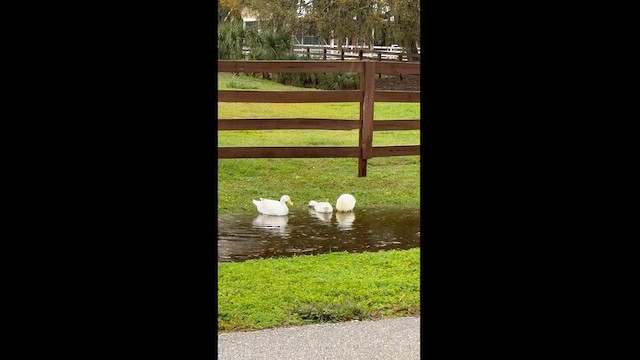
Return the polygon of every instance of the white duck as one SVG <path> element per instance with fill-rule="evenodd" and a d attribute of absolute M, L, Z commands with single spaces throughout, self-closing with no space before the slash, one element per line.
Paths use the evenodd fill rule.
<path fill-rule="evenodd" d="M 292 201 L 288 195 L 283 195 L 279 201 L 268 199 L 260 198 L 260 200 L 252 200 L 256 206 L 258 211 L 262 214 L 269 215 L 283 216 L 288 214 L 289 210 L 286 204 L 293 205 Z"/>
<path fill-rule="evenodd" d="M 353 210 L 355 206 L 356 201 L 355 197 L 349 194 L 343 194 L 338 197 L 336 204 L 336 210 L 342 212 L 348 212 Z"/>
<path fill-rule="evenodd" d="M 308 206 L 313 207 L 316 212 L 321 213 L 329 213 L 333 212 L 333 208 L 331 204 L 327 202 L 317 202 L 313 200 L 311 200 L 308 205 Z"/>

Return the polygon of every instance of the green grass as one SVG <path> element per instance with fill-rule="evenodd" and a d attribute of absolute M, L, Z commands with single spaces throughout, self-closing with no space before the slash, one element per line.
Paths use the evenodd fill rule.
<path fill-rule="evenodd" d="M 401 316 L 418 315 L 420 311 L 420 249 L 369 253 L 349 254 L 345 252 L 287 258 L 255 260 L 237 263 L 219 263 L 218 268 L 218 331 L 254 330 L 280 326 Z"/>
<path fill-rule="evenodd" d="M 231 90 L 238 89 L 236 85 L 246 86 L 251 89 L 283 91 L 296 90 L 303 90 L 316 91 L 316 89 L 305 88 L 301 88 L 283 85 L 273 81 L 257 78 L 242 74 L 237 76 L 230 73 L 218 73 L 218 90 Z"/>
<path fill-rule="evenodd" d="M 279 326 L 412 315 L 420 314 L 419 265 L 419 248 L 410 250 L 355 254 L 339 253 L 288 258 L 252 260 L 239 263 L 220 263 L 218 269 L 218 331 L 253 330 Z M 341 193 L 352 193 L 357 199 L 357 210 L 371 207 L 420 208 L 420 156 L 372 158 L 368 162 L 367 177 L 357 178 L 357 159 L 346 158 L 294 159 L 218 159 L 218 213 L 257 213 L 251 199 L 262 197 L 277 199 L 285 193 L 291 196 L 294 204 L 289 211 L 307 211 L 308 200 L 334 202 Z M 357 146 L 359 131 L 288 130 L 266 131 L 218 131 L 218 146 Z M 258 104 L 218 103 L 218 118 L 276 118 L 295 117 L 349 119 L 356 120 L 359 112 L 357 103 L 319 104 Z M 219 73 L 219 89 L 292 90 L 317 91 L 313 89 L 295 88 L 256 78 Z M 420 104 L 377 103 L 374 110 L 376 121 L 395 119 L 419 119 Z M 419 131 L 383 131 L 374 133 L 374 146 L 420 144 Z"/>
<path fill-rule="evenodd" d="M 243 213 L 256 212 L 251 199 L 263 197 L 278 199 L 284 194 L 291 196 L 294 203 L 290 211 L 306 210 L 306 204 L 311 200 L 334 202 L 341 193 L 351 193 L 357 198 L 357 208 L 378 207 L 400 207 L 419 208 L 420 156 L 372 158 L 368 162 L 367 177 L 357 178 L 357 159 L 348 158 L 294 159 L 218 159 L 218 213 Z M 253 130 L 249 131 L 218 131 L 218 146 L 358 146 L 358 131 L 292 130 Z M 257 104 L 235 103 L 218 103 L 218 118 L 283 118 L 290 117 L 358 119 L 358 103 L 300 104 L 261 103 Z M 322 91 L 288 86 L 265 80 L 219 72 L 219 89 L 230 89 L 229 84 L 238 88 L 249 88 L 263 90 L 297 90 Z M 394 103 L 376 103 L 374 112 L 376 121 L 395 119 L 420 119 L 420 104 Z M 374 131 L 373 146 L 420 144 L 420 131 L 409 130 L 405 131 Z"/>
<path fill-rule="evenodd" d="M 307 103 L 303 104 L 291 103 L 228 103 L 218 103 L 218 118 L 277 118 L 298 117 L 317 118 L 350 119 L 357 120 L 359 116 L 359 103 Z M 220 90 L 237 90 L 244 89 L 282 91 L 324 91 L 315 89 L 287 86 L 271 81 L 242 75 L 238 76 L 228 73 L 218 73 L 218 86 Z M 374 120 L 405 119 L 420 119 L 420 104 L 414 103 L 374 103 Z"/>
<path fill-rule="evenodd" d="M 251 199 L 263 198 L 279 199 L 284 193 L 291 197 L 294 205 L 289 207 L 291 212 L 307 212 L 307 204 L 310 200 L 327 201 L 335 205 L 338 196 L 343 193 L 351 193 L 356 197 L 358 210 L 371 207 L 402 208 L 420 208 L 420 161 L 418 155 L 405 157 L 375 158 L 368 161 L 367 177 L 357 177 L 357 159 L 218 159 L 218 213 L 233 213 L 238 214 L 255 213 L 256 209 Z"/>

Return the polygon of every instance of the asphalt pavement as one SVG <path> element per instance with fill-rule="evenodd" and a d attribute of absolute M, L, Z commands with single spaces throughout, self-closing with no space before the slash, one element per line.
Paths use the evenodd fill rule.
<path fill-rule="evenodd" d="M 420 316 L 370 321 L 355 321 L 339 323 L 318 324 L 244 332 L 218 333 L 218 359 L 223 360 L 267 359 L 282 360 L 306 360 L 325 359 L 366 360 L 377 359 L 392 360 L 396 359 L 409 360 L 420 358 Z"/>

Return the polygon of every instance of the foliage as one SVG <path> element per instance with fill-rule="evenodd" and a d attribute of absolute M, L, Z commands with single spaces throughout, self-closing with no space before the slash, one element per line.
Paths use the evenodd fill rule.
<path fill-rule="evenodd" d="M 379 10 L 383 6 L 383 2 L 379 0 L 313 0 L 310 7 L 309 18 L 314 24 L 318 32 L 326 39 L 334 38 L 338 41 L 338 46 L 344 45 L 344 41 L 345 37 L 356 37 L 367 42 L 372 41 L 372 29 L 379 28 L 383 23 L 383 17 Z"/>
<path fill-rule="evenodd" d="M 246 83 L 233 80 L 227 83 L 227 87 L 233 89 L 258 89 L 258 87 L 254 85 L 247 85 Z"/>
<path fill-rule="evenodd" d="M 249 31 L 247 34 L 247 46 L 251 48 L 250 59 L 253 60 L 279 60 L 288 59 L 293 51 L 292 34 L 283 30 L 277 31 Z"/>
<path fill-rule="evenodd" d="M 228 22 L 232 22 L 237 21 L 241 23 L 242 21 L 242 15 L 241 13 L 243 9 L 250 5 L 251 0 L 218 0 L 217 4 L 218 12 L 218 23 Z"/>
<path fill-rule="evenodd" d="M 389 15 L 395 17 L 389 28 L 392 40 L 397 43 L 406 48 L 410 55 L 417 52 L 416 43 L 420 43 L 420 2 L 416 0 L 387 0 L 390 8 Z"/>
<path fill-rule="evenodd" d="M 217 58 L 227 60 L 236 60 L 245 58 L 242 51 L 246 36 L 247 36 L 246 31 L 244 30 L 241 22 L 226 22 L 218 25 L 217 40 Z"/>
<path fill-rule="evenodd" d="M 242 21 L 241 13 L 243 9 L 250 10 L 258 19 L 262 31 L 280 33 L 317 35 L 327 40 L 335 38 L 339 46 L 344 44 L 345 38 L 356 38 L 371 45 L 374 41 L 382 41 L 388 45 L 392 43 L 400 44 L 411 52 L 415 52 L 420 40 L 420 0 L 219 0 L 218 18 L 221 23 L 233 21 Z"/>
<path fill-rule="evenodd" d="M 359 88 L 359 74 L 325 73 L 278 73 L 271 76 L 273 80 L 285 85 L 289 85 L 299 87 L 314 88 L 328 90 L 354 90 Z M 304 56 L 291 53 L 288 57 L 283 55 L 282 60 L 314 60 Z"/>
<path fill-rule="evenodd" d="M 296 29 L 298 25 L 298 0 L 251 0 L 251 10 L 255 12 L 261 28 L 265 31 L 270 31 L 290 33 Z"/>
<path fill-rule="evenodd" d="M 331 90 L 355 90 L 359 88 L 359 83 L 360 79 L 358 74 L 329 73 L 321 76 L 318 86 L 320 89 Z"/>

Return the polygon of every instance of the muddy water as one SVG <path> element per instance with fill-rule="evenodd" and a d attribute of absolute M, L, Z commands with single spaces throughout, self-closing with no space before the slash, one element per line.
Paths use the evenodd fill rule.
<path fill-rule="evenodd" d="M 328 214 L 317 213 L 310 209 L 303 212 L 290 212 L 288 216 L 246 215 L 218 215 L 218 262 L 235 262 L 259 258 L 282 257 L 306 254 L 316 254 L 343 251 L 358 252 L 397 249 L 407 249 L 420 247 L 420 209 L 404 210 L 364 209 L 346 213 L 335 212 Z"/>

